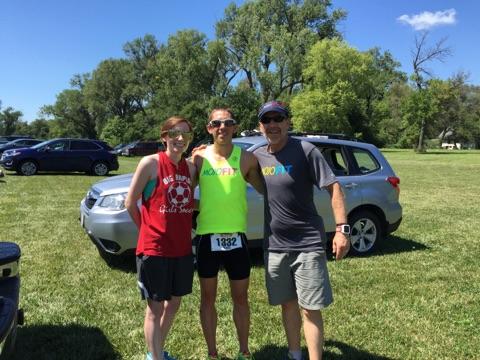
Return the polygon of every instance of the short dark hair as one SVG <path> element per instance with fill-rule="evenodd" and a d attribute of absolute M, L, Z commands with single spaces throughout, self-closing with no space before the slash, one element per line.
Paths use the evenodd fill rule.
<path fill-rule="evenodd" d="M 210 113 L 209 117 L 209 121 L 213 120 L 212 119 L 213 113 L 219 111 L 224 111 L 229 113 L 231 118 L 234 119 L 235 119 L 235 117 L 232 110 L 229 108 L 214 108 Z"/>

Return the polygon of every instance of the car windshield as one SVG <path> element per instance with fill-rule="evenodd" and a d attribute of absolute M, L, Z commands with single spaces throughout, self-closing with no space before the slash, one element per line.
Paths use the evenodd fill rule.
<path fill-rule="evenodd" d="M 19 142 L 25 140 L 23 139 L 15 139 L 17 140 L 13 140 L 4 144 L 5 145 L 13 145 Z"/>
<path fill-rule="evenodd" d="M 135 147 L 134 146 L 138 143 L 139 143 L 138 139 L 137 141 L 132 142 L 128 144 L 124 147 L 129 148 Z"/>
<path fill-rule="evenodd" d="M 38 149 L 43 147 L 44 146 L 45 146 L 51 142 L 53 140 L 49 140 L 45 141 L 31 147 L 33 149 Z"/>

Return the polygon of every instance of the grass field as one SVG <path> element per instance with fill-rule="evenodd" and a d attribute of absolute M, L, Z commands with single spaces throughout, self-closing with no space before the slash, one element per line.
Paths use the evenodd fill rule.
<path fill-rule="evenodd" d="M 334 289 L 335 303 L 324 312 L 326 334 L 326 359 L 480 359 L 480 270 L 478 264 L 480 252 L 480 152 L 469 151 L 431 152 L 420 156 L 410 151 L 386 150 L 385 154 L 401 179 L 401 202 L 404 208 L 404 218 L 399 230 L 368 257 L 350 257 L 340 262 L 329 261 L 329 267 Z M 0 240 L 17 242 L 22 248 L 21 277 L 21 305 L 25 311 L 25 325 L 19 329 L 14 360 L 69 359 L 144 359 L 145 349 L 142 326 L 144 305 L 139 299 L 132 258 L 119 266 L 109 266 L 99 255 L 96 249 L 79 225 L 79 203 L 91 184 L 100 179 L 82 174 L 44 174 L 25 178 L 8 172 L 5 178 L 0 178 Z M 286 350 L 279 309 L 268 305 L 264 287 L 261 254 L 253 253 L 256 263 L 252 273 L 250 293 L 252 319 L 250 347 L 257 359 L 281 359 Z M 195 278 L 193 294 L 185 297 L 167 344 L 167 349 L 180 359 L 200 359 L 207 353 L 198 318 L 199 295 L 198 282 Z M 226 358 L 232 358 L 238 350 L 231 312 L 227 282 L 222 272 L 218 302 L 219 324 L 218 332 L 219 350 Z M 120 173 L 132 172 L 138 159 L 121 159 Z"/>

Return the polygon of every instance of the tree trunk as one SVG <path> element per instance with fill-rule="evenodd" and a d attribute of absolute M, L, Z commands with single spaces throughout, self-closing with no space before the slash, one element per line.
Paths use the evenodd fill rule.
<path fill-rule="evenodd" d="M 422 119 L 421 124 L 419 136 L 418 140 L 418 144 L 416 150 L 416 152 L 420 153 L 424 153 L 426 152 L 424 142 L 425 123 L 425 121 L 426 120 Z"/>

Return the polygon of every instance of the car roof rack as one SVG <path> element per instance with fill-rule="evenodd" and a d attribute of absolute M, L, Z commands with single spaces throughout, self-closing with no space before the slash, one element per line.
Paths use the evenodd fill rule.
<path fill-rule="evenodd" d="M 289 131 L 289 135 L 293 136 L 316 137 L 330 139 L 346 140 L 350 141 L 361 142 L 363 141 L 358 138 L 341 133 L 336 133 L 314 132 L 307 132 L 293 131 Z M 259 130 L 255 129 L 251 130 L 245 130 L 240 133 L 240 137 L 255 136 L 260 136 L 263 134 Z"/>
<path fill-rule="evenodd" d="M 351 136 L 341 133 L 336 133 L 314 132 L 307 132 L 291 131 L 288 133 L 292 136 L 297 136 L 314 137 L 318 137 L 330 139 L 346 140 L 350 141 L 361 142 L 361 140 L 355 137 Z"/>
<path fill-rule="evenodd" d="M 254 136 L 261 136 L 262 134 L 259 130 L 255 129 L 251 130 L 243 130 L 240 134 L 241 137 Z"/>

